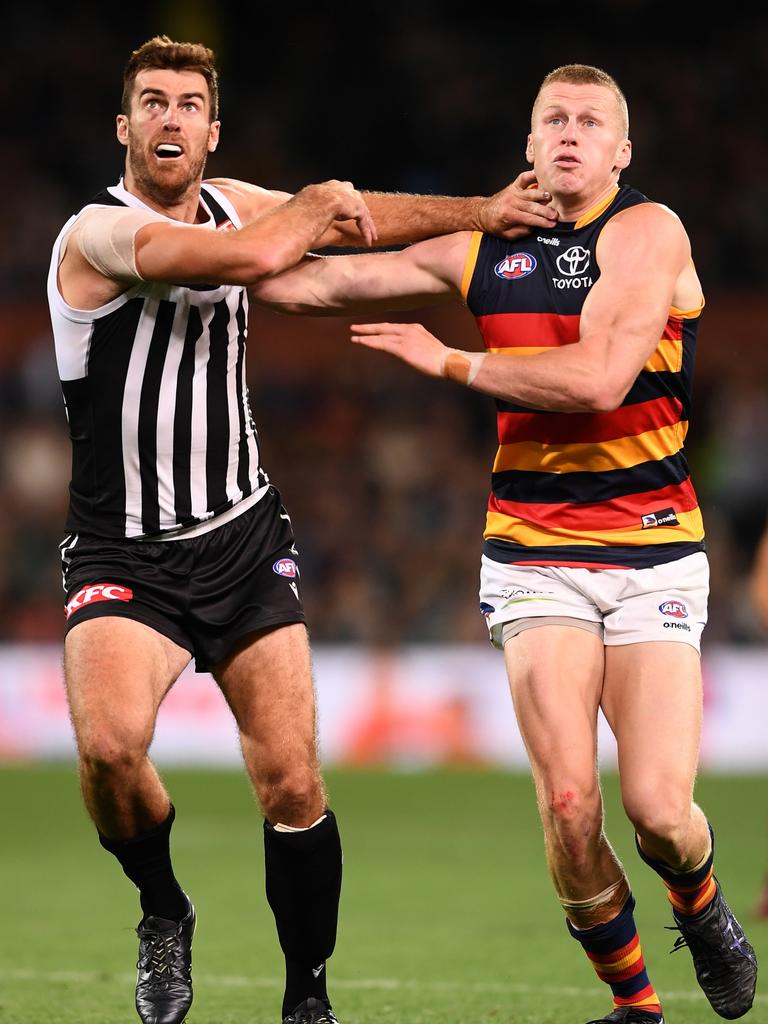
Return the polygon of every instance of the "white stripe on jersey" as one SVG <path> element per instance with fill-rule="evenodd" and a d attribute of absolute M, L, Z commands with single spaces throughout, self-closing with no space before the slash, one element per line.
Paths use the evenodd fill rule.
<path fill-rule="evenodd" d="M 144 381 L 147 360 L 158 308 L 158 300 L 147 298 L 135 333 L 124 391 L 122 410 L 122 441 L 126 495 L 125 502 L 126 524 L 126 536 L 130 537 L 142 534 L 142 489 L 140 471 L 138 429 L 142 385 Z"/>
<path fill-rule="evenodd" d="M 249 454 L 250 465 L 260 466 L 260 455 L 253 418 L 251 413 L 246 371 L 246 361 L 244 357 L 242 366 L 241 379 L 242 401 L 245 429 Z M 260 467 L 260 472 L 266 482 L 269 482 L 266 472 Z"/>
<path fill-rule="evenodd" d="M 176 518 L 174 514 L 175 500 L 173 469 L 174 441 L 174 421 L 172 417 L 162 415 L 162 404 L 172 399 L 175 404 L 179 368 L 184 346 L 177 344 L 169 344 L 162 372 L 157 424 L 158 500 L 160 512 L 160 529 L 170 529 L 176 525 Z M 177 303 L 174 315 L 172 334 L 173 338 L 183 337 L 187 311 L 182 303 Z"/>
<path fill-rule="evenodd" d="M 192 426 L 190 471 L 191 487 L 191 507 L 193 516 L 205 518 L 207 506 L 207 432 L 208 428 L 207 387 L 207 369 L 210 352 L 210 327 L 215 311 L 212 305 L 207 316 L 202 317 L 202 333 L 196 344 L 192 393 Z"/>

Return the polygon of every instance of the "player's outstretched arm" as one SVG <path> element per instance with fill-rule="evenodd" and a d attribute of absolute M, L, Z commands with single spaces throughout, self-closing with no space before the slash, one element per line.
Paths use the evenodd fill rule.
<path fill-rule="evenodd" d="M 359 237 L 368 246 L 376 241 L 376 229 L 370 213 L 362 197 L 349 182 L 330 181 L 307 186 L 286 202 L 271 208 L 237 232 L 213 232 L 163 221 L 146 225 L 136 235 L 136 263 L 139 274 L 144 279 L 171 282 L 179 280 L 248 285 L 284 270 L 296 263 L 315 245 L 335 220 L 354 222 Z"/>
<path fill-rule="evenodd" d="M 370 192 L 362 193 L 377 226 L 380 245 L 384 246 L 418 241 L 440 235 L 467 230 L 476 230 L 510 239 L 516 239 L 537 229 L 550 229 L 557 224 L 558 213 L 551 204 L 551 195 L 538 187 L 534 171 L 522 172 L 511 184 L 490 197 L 452 197 Z M 353 224 L 335 223 L 320 244 L 330 246 L 360 246 L 360 237 Z"/>
<path fill-rule="evenodd" d="M 461 279 L 471 237 L 468 231 L 427 240 L 396 252 L 308 258 L 286 272 L 262 280 L 249 290 L 250 297 L 259 304 L 278 312 L 319 316 L 329 316 L 419 307 L 459 296 Z"/>
<path fill-rule="evenodd" d="M 337 218 L 355 223 L 361 238 L 370 246 L 376 239 L 375 227 L 365 201 L 349 182 L 332 181 L 306 187 L 287 201 L 264 204 L 259 215 L 238 231 L 212 231 L 206 227 L 166 220 L 153 213 L 129 207 L 95 207 L 87 209 L 76 220 L 63 245 L 63 258 L 59 268 L 59 288 L 65 301 L 75 308 L 96 309 L 141 280 L 175 283 L 249 284 L 286 269 L 301 259 Z"/>
<path fill-rule="evenodd" d="M 601 412 L 616 409 L 660 341 L 678 279 L 690 260 L 690 247 L 684 230 L 674 213 L 653 204 L 644 204 L 621 213 L 604 228 L 596 253 L 602 274 L 592 289 L 582 311 L 580 340 L 575 344 L 527 357 L 464 352 L 449 349 L 419 324 L 358 324 L 351 327 L 353 342 L 391 353 L 428 376 L 446 377 L 502 399 L 544 410 Z"/>

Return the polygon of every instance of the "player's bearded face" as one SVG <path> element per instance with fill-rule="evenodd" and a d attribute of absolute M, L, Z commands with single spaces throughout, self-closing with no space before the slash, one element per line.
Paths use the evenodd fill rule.
<path fill-rule="evenodd" d="M 188 138 L 183 138 L 172 132 L 164 131 L 147 136 L 142 130 L 136 130 L 129 122 L 128 129 L 128 161 L 134 180 L 143 192 L 166 204 L 180 200 L 190 187 L 201 180 L 208 154 L 207 139 L 194 141 Z M 181 146 L 183 151 L 181 156 L 170 159 L 159 155 L 163 145 Z"/>

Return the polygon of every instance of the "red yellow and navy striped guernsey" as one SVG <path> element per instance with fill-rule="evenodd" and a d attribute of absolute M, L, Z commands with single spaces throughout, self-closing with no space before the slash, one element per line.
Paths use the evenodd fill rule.
<path fill-rule="evenodd" d="M 616 411 L 567 413 L 536 410 L 497 399 L 499 448 L 494 465 L 485 532 L 485 555 L 498 562 L 603 568 L 640 568 L 671 561 L 704 549 L 703 523 L 683 449 L 691 403 L 691 389 L 697 330 L 703 302 L 696 310 L 671 309 L 657 347 Z M 578 341 L 581 309 L 600 272 L 596 257 L 597 240 L 606 222 L 622 210 L 650 200 L 625 184 L 579 219 L 513 242 L 485 234 L 473 233 L 461 290 L 482 334 L 487 351 L 520 358 Z"/>

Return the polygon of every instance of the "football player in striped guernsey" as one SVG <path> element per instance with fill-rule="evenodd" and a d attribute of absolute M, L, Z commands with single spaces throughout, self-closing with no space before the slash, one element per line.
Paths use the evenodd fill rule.
<path fill-rule="evenodd" d="M 538 186 L 552 194 L 559 222 L 512 245 L 488 232 L 464 232 L 427 241 L 398 252 L 312 259 L 257 287 L 256 299 L 297 314 L 369 313 L 462 298 L 475 316 L 486 352 L 448 349 L 419 323 L 362 323 L 352 327 L 352 341 L 395 355 L 423 373 L 471 387 L 497 399 L 499 443 L 487 513 L 479 599 L 494 644 L 504 652 L 516 714 L 529 753 L 552 878 L 570 931 L 613 996 L 613 1009 L 592 1024 L 663 1024 L 662 1005 L 647 972 L 636 928 L 629 880 L 603 831 L 603 809 L 596 761 L 598 712 L 601 707 L 617 739 L 623 805 L 636 832 L 638 854 L 663 879 L 680 936 L 675 948 L 689 947 L 700 984 L 716 1012 L 729 1020 L 745 1014 L 754 1002 L 756 957 L 714 877 L 713 829 L 693 799 L 702 713 L 699 641 L 707 616 L 708 574 L 703 525 L 684 454 L 697 326 L 704 302 L 685 229 L 675 214 L 619 180 L 631 157 L 626 100 L 614 79 L 599 68 L 570 64 L 548 73 L 535 99 L 526 149 Z"/>
<path fill-rule="evenodd" d="M 264 815 L 266 888 L 287 968 L 282 1014 L 285 1024 L 334 1024 L 324 968 L 335 944 L 342 861 L 339 834 L 318 766 L 314 696 L 298 562 L 290 520 L 261 462 L 245 377 L 248 287 L 290 266 L 313 246 L 372 244 L 390 244 L 474 226 L 518 237 L 531 227 L 546 230 L 557 217 L 542 190 L 527 191 L 533 175 L 523 176 L 493 197 L 458 198 L 376 194 L 365 198 L 346 181 L 309 185 L 294 196 L 229 179 L 202 182 L 206 158 L 219 144 L 218 84 L 212 51 L 200 44 L 175 42 L 164 36 L 150 40 L 133 53 L 126 68 L 116 137 L 126 150 L 125 176 L 85 205 L 66 223 L 54 245 L 47 288 L 56 349 L 73 446 L 73 470 L 66 538 L 61 546 L 66 594 L 65 675 L 79 755 L 82 793 L 104 848 L 112 853 L 139 891 L 141 910 L 136 1008 L 144 1024 L 180 1024 L 192 1003 L 191 948 L 197 914 L 174 874 L 169 851 L 174 807 L 148 755 L 159 705 L 190 660 L 214 675 L 237 720 L 246 767 Z"/>

